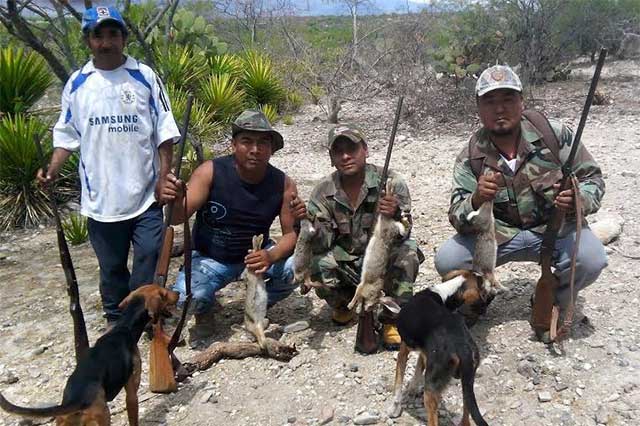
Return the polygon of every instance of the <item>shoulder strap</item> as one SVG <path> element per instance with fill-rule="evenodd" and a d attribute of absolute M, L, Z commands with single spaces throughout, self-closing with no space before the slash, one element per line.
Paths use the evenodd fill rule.
<path fill-rule="evenodd" d="M 532 123 L 537 130 L 542 133 L 543 141 L 559 165 L 563 165 L 560 159 L 560 145 L 557 137 L 546 116 L 537 110 L 530 109 L 523 111 L 523 116 Z"/>
<path fill-rule="evenodd" d="M 483 165 L 484 161 L 473 160 L 474 154 L 474 150 L 478 140 L 476 131 L 474 132 L 470 138 L 468 144 L 468 157 L 470 166 L 474 175 L 478 179 L 482 173 Z"/>

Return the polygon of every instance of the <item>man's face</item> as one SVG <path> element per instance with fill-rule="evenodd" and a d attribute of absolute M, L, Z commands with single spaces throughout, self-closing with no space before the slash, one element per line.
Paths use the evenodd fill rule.
<path fill-rule="evenodd" d="M 85 42 L 92 52 L 95 59 L 103 63 L 111 63 L 119 65 L 122 61 L 124 48 L 126 41 L 126 37 L 123 33 L 122 29 L 116 22 L 108 22 L 97 26 L 94 30 L 89 32 Z"/>
<path fill-rule="evenodd" d="M 341 175 L 356 175 L 362 172 L 365 168 L 367 155 L 368 153 L 366 145 L 362 142 L 358 143 L 353 142 L 344 137 L 340 137 L 334 142 L 330 151 L 330 156 L 333 164 Z"/>
<path fill-rule="evenodd" d="M 523 103 L 521 94 L 515 90 L 507 89 L 498 89 L 489 92 L 477 99 L 478 110 L 480 119 L 484 127 L 492 133 L 498 135 L 508 135 L 513 133 L 518 127 L 521 120 L 523 108 Z"/>
<path fill-rule="evenodd" d="M 255 170 L 257 171 L 266 169 L 266 167 L 272 154 L 272 136 L 268 133 L 248 131 L 243 131 L 235 135 L 232 140 L 232 149 L 237 164 L 245 170 Z"/>

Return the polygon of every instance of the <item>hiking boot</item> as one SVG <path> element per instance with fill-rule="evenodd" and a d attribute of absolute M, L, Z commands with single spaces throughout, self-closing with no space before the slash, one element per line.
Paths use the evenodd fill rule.
<path fill-rule="evenodd" d="M 397 326 L 390 324 L 384 324 L 382 334 L 383 346 L 388 350 L 398 350 L 400 346 L 401 342 L 401 337 L 398 331 Z"/>
<path fill-rule="evenodd" d="M 334 308 L 333 310 L 331 319 L 335 324 L 343 326 L 347 324 L 353 320 L 354 315 L 353 311 L 343 307 L 344 308 Z"/>
<path fill-rule="evenodd" d="M 197 340 L 205 339 L 212 336 L 215 332 L 215 328 L 214 315 L 212 310 L 208 311 L 208 312 L 200 314 L 195 314 L 195 325 L 189 329 L 190 337 L 191 341 L 195 338 Z"/>

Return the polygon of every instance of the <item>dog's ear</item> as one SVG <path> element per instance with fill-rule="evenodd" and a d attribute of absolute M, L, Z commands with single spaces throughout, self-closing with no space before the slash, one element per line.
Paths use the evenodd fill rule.
<path fill-rule="evenodd" d="M 391 312 L 396 315 L 400 313 L 401 309 L 401 308 L 396 302 L 394 299 L 388 296 L 382 296 L 380 299 L 380 303 L 384 306 Z"/>
<path fill-rule="evenodd" d="M 174 291 L 163 288 L 161 288 L 160 294 L 166 306 L 176 305 L 178 303 L 179 299 L 179 293 L 178 293 Z"/>
<path fill-rule="evenodd" d="M 123 299 L 118 306 L 119 309 L 122 310 L 126 308 L 131 301 L 131 300 L 137 295 L 132 292 Z"/>

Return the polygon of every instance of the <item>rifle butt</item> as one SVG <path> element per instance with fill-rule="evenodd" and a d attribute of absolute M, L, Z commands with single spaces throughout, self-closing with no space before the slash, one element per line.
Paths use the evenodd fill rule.
<path fill-rule="evenodd" d="M 379 338 L 374 326 L 374 319 L 372 310 L 368 312 L 364 311 L 359 316 L 358 325 L 355 346 L 355 350 L 364 354 L 371 354 L 377 352 L 379 345 Z"/>
<path fill-rule="evenodd" d="M 177 384 L 174 376 L 174 372 L 171 357 L 168 348 L 170 338 L 165 333 L 162 329 L 160 322 L 153 325 L 153 338 L 150 347 L 149 374 L 149 387 L 151 392 L 158 393 L 169 393 L 177 391 Z"/>
<path fill-rule="evenodd" d="M 548 331 L 551 326 L 552 312 L 555 299 L 555 291 L 559 283 L 556 277 L 551 273 L 550 269 L 543 268 L 541 276 L 536 285 L 534 300 L 531 312 L 531 317 L 530 324 L 536 333 Z"/>

